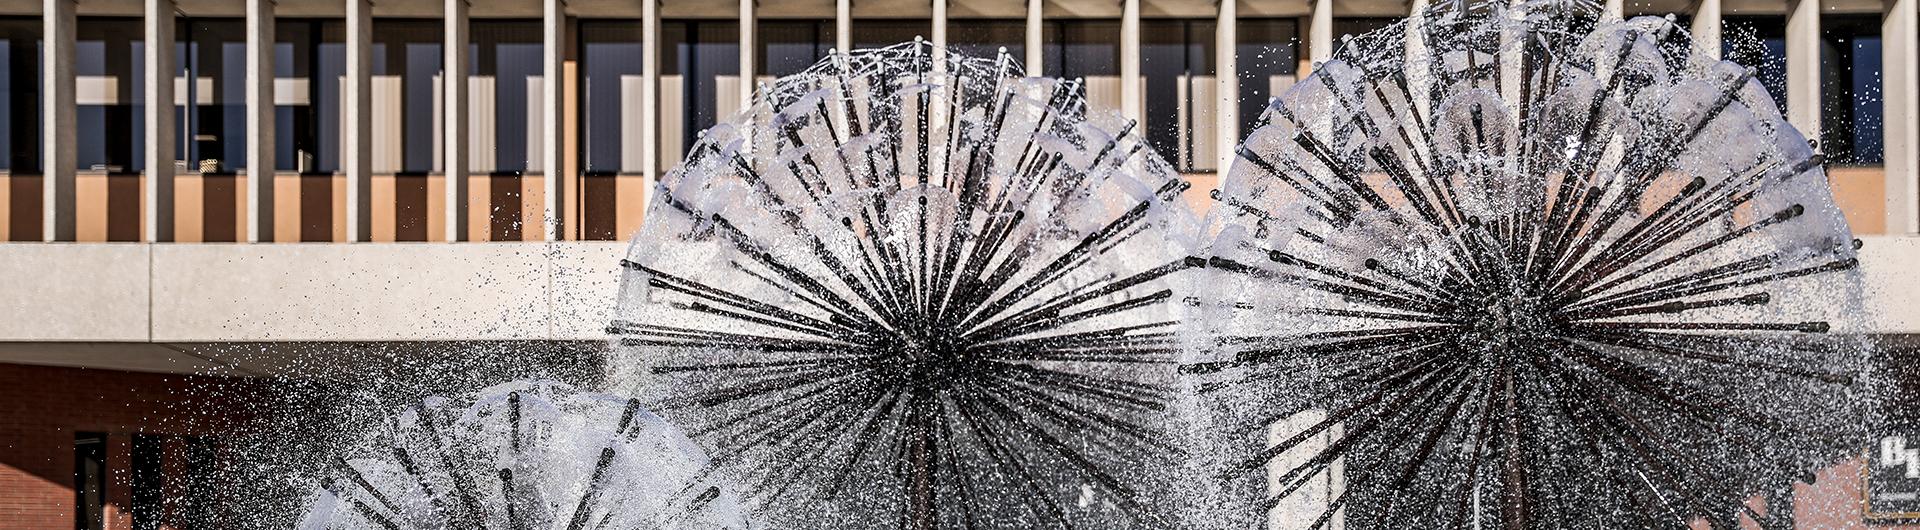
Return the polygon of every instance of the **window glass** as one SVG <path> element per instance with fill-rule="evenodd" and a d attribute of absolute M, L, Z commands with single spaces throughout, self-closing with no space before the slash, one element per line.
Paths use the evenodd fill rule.
<path fill-rule="evenodd" d="M 585 171 L 590 174 L 641 172 L 639 138 L 628 138 L 624 135 L 629 131 L 639 134 L 640 103 L 643 85 L 641 79 L 645 54 L 641 24 L 635 21 L 592 20 L 580 22 L 582 85 L 583 152 L 581 156 Z"/>
<path fill-rule="evenodd" d="M 833 32 L 833 21 L 787 20 L 763 20 L 758 23 L 756 62 L 756 76 L 784 76 L 798 73 L 822 59 L 835 44 Z"/>
<path fill-rule="evenodd" d="M 77 24 L 74 64 L 76 79 L 76 138 L 80 140 L 75 147 L 78 169 L 114 173 L 141 172 L 144 149 L 142 88 L 144 32 L 139 18 L 113 17 L 80 17 Z"/>
<path fill-rule="evenodd" d="M 931 21 L 920 19 L 854 19 L 852 23 L 852 44 L 855 49 L 863 49 L 880 48 L 906 42 L 912 42 L 916 37 L 931 40 Z"/>
<path fill-rule="evenodd" d="M 545 75 L 541 59 L 543 36 L 541 22 L 537 20 L 475 20 L 471 26 L 473 74 L 491 84 L 490 95 L 484 89 L 479 96 L 470 96 L 476 105 L 486 105 L 490 96 L 493 115 L 491 149 L 476 149 L 482 158 L 493 162 L 493 167 L 474 169 L 476 173 L 520 173 L 539 169 L 530 165 L 530 160 L 537 155 L 538 136 L 529 135 L 530 127 L 538 126 L 528 112 L 538 107 L 531 98 L 540 98 L 540 93 L 533 90 L 533 82 Z M 469 134 L 485 135 L 484 128 L 477 128 Z"/>
<path fill-rule="evenodd" d="M 1296 81 L 1300 55 L 1299 28 L 1298 20 L 1293 18 L 1253 18 L 1239 20 L 1236 32 L 1236 69 L 1239 80 L 1239 116 L 1241 137 L 1253 130 L 1269 102 Z"/>
<path fill-rule="evenodd" d="M 994 59 L 1003 46 L 1014 62 L 1023 62 L 1025 58 L 1025 21 L 1021 19 L 959 19 L 949 21 L 947 33 L 949 49 L 969 57 Z"/>
<path fill-rule="evenodd" d="M 376 111 L 372 117 L 376 127 L 388 126 L 395 117 L 400 121 L 400 155 L 398 160 L 376 160 L 376 172 L 391 171 L 417 173 L 431 172 L 439 165 L 435 159 L 435 139 L 438 126 L 435 119 L 436 83 L 444 56 L 443 23 L 436 20 L 406 20 L 376 19 L 373 26 L 372 73 L 376 78 L 372 99 L 376 109 L 389 108 L 381 102 L 397 97 L 398 110 L 389 116 Z"/>
<path fill-rule="evenodd" d="M 1216 25 L 1214 21 L 1162 20 L 1143 20 L 1142 24 L 1141 71 L 1146 84 L 1143 135 L 1151 146 L 1177 169 L 1182 171 L 1211 170 L 1215 164 L 1213 127 L 1203 124 L 1218 101 L 1212 97 L 1214 87 L 1214 32 Z"/>
<path fill-rule="evenodd" d="M 1785 16 L 1728 16 L 1723 19 L 1722 59 L 1755 68 L 1756 77 L 1774 99 L 1777 106 L 1784 112 L 1787 108 L 1786 91 L 1786 71 Z"/>
<path fill-rule="evenodd" d="M 39 129 L 39 43 L 42 25 L 38 18 L 22 17 L 0 18 L 0 151 L 0 170 L 22 173 L 38 173 L 41 147 Z"/>
<path fill-rule="evenodd" d="M 1883 97 L 1881 83 L 1882 60 L 1880 30 L 1881 24 L 1879 15 L 1827 15 L 1822 17 L 1821 63 L 1822 117 L 1821 152 L 1834 164 L 1877 165 L 1883 163 Z"/>
<path fill-rule="evenodd" d="M 194 102 L 185 108 L 182 129 L 193 133 L 186 143 L 189 172 L 210 169 L 216 172 L 231 172 L 246 167 L 245 152 L 245 20 L 233 19 L 193 19 L 184 21 L 176 39 L 187 47 L 185 64 L 180 65 L 195 82 L 175 85 L 186 92 L 174 94 L 177 101 Z"/>
<path fill-rule="evenodd" d="M 1120 22 L 1116 20 L 1061 20 L 1048 23 L 1044 29 L 1044 72 L 1047 76 L 1071 79 L 1095 76 L 1119 76 L 1119 49 Z"/>
<path fill-rule="evenodd" d="M 739 76 L 738 24 L 730 21 L 686 21 L 662 23 L 662 59 L 661 72 L 663 76 L 676 76 L 680 82 L 677 101 L 669 91 L 663 88 L 661 103 L 663 111 L 671 106 L 681 111 L 678 128 L 671 130 L 663 123 L 661 151 L 674 153 L 662 156 L 662 165 L 670 167 L 697 140 L 697 133 L 715 125 L 718 113 L 717 102 L 719 76 Z M 676 136 L 680 143 L 676 146 L 671 144 Z"/>

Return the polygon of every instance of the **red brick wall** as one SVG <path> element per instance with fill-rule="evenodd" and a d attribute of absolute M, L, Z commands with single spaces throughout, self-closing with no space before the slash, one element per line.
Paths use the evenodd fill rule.
<path fill-rule="evenodd" d="M 231 429 L 236 421 L 244 421 L 243 410 L 226 404 L 235 395 L 228 393 L 246 389 L 246 382 L 226 379 L 69 368 L 0 364 L 0 528 L 15 530 L 71 530 L 74 526 L 73 506 L 74 432 L 83 431 L 107 433 L 110 480 L 108 487 L 108 529 L 130 529 L 131 471 L 131 442 L 133 433 L 213 435 Z"/>

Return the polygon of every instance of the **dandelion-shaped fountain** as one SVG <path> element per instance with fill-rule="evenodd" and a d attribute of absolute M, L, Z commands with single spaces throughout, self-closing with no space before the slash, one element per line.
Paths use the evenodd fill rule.
<path fill-rule="evenodd" d="M 578 391 L 559 382 L 522 382 L 506 383 L 456 398 L 430 397 L 390 418 L 386 424 L 373 428 L 366 440 L 333 460 L 299 529 L 566 529 L 637 528 L 669 530 L 747 529 L 734 493 L 701 475 L 708 460 L 684 434 L 631 399 Z"/>
<path fill-rule="evenodd" d="M 1856 243 L 1831 198 L 1820 157 L 1780 114 L 1749 68 L 1708 59 L 1667 19 L 1602 20 L 1591 4 L 1562 1 L 1507 6 L 1505 2 L 1439 2 L 1404 23 L 1354 40 L 1270 106 L 1242 146 L 1213 211 L 1208 272 L 1196 275 L 1202 315 L 1193 321 L 1204 346 L 1181 366 L 1194 380 L 1202 435 L 1214 437 L 1207 466 L 1222 484 L 1235 524 L 1266 515 L 1288 528 L 1633 528 L 1682 527 L 1702 520 L 1725 529 L 1744 519 L 1771 527 L 1792 518 L 1791 482 L 1845 455 L 1864 423 L 1856 397 L 1866 362 L 1864 343 L 1845 329 L 1857 310 Z"/>
<path fill-rule="evenodd" d="M 708 131 L 656 189 L 645 226 L 629 250 L 617 320 L 610 329 L 643 373 L 627 374 L 659 390 L 660 409 L 713 451 L 716 470 L 752 487 L 742 494 L 760 519 L 777 528 L 1166 528 L 1181 505 L 1168 499 L 1184 457 L 1170 426 L 1177 356 L 1172 275 L 1195 266 L 1186 237 L 1198 224 L 1179 196 L 1187 186 L 1116 114 L 1087 110 L 1080 83 L 1025 77 L 1009 58 L 973 59 L 916 42 L 833 57 L 761 89 L 751 109 Z"/>

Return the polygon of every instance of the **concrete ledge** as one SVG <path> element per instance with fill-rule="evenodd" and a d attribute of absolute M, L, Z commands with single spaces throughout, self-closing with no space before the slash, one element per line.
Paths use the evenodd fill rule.
<path fill-rule="evenodd" d="M 0 293 L 13 317 L 0 320 L 0 342 L 146 342 L 169 343 L 337 341 L 598 340 L 609 317 L 624 242 L 450 244 L 142 244 L 0 245 Z"/>
<path fill-rule="evenodd" d="M 627 245 L 621 242 L 568 242 L 564 243 L 240 244 L 0 244 L 0 298 L 8 316 L 0 319 L 0 342 L 150 343 L 492 341 L 601 341 L 619 279 L 618 263 Z M 1867 329 L 1875 333 L 1920 334 L 1920 237 L 1866 237 L 1862 256 L 1867 289 Z"/>

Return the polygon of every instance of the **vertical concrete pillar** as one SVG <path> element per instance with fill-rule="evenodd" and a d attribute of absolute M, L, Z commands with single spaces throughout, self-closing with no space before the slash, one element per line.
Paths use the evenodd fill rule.
<path fill-rule="evenodd" d="M 1787 83 L 1787 118 L 1806 138 L 1817 140 L 1821 134 L 1820 39 L 1820 0 L 1789 0 L 1786 37 Z"/>
<path fill-rule="evenodd" d="M 1429 5 L 1429 0 L 1411 0 L 1409 8 L 1409 24 L 1404 45 L 1407 58 L 1405 66 L 1412 103 L 1421 116 L 1430 116 L 1430 101 L 1428 95 L 1432 82 L 1430 63 L 1431 57 L 1425 38 L 1426 20 L 1424 15 Z"/>
<path fill-rule="evenodd" d="M 471 149 L 469 123 L 469 18 L 470 0 L 445 0 L 443 16 L 443 61 L 441 81 L 443 126 L 442 135 L 442 167 L 444 182 L 444 239 L 449 242 L 468 241 L 469 172 Z"/>
<path fill-rule="evenodd" d="M 371 166 L 372 156 L 371 43 L 372 5 L 370 0 L 346 0 L 346 64 L 344 137 L 341 158 L 346 176 L 346 238 L 348 242 L 366 242 L 371 240 Z"/>
<path fill-rule="evenodd" d="M 944 72 L 946 67 L 945 60 L 945 50 L 948 40 L 947 34 L 948 24 L 948 0 L 932 0 L 931 31 L 931 40 L 934 49 L 932 57 L 934 61 L 933 67 L 936 72 Z"/>
<path fill-rule="evenodd" d="M 1312 65 L 1316 66 L 1330 58 L 1333 52 L 1334 43 L 1333 26 L 1333 0 L 1314 0 L 1309 27 L 1308 54 Z M 1305 77 L 1310 72 L 1300 72 L 1298 76 Z"/>
<path fill-rule="evenodd" d="M 1123 8 L 1121 24 L 1120 91 L 1122 101 L 1121 105 L 1123 116 L 1131 120 L 1144 124 L 1144 116 L 1141 74 L 1140 0 L 1122 0 Z"/>
<path fill-rule="evenodd" d="M 1607 19 L 1618 20 L 1623 18 L 1624 14 L 1624 9 L 1623 0 L 1605 0 L 1603 8 L 1603 16 Z"/>
<path fill-rule="evenodd" d="M 168 242 L 174 240 L 175 114 L 174 81 L 177 73 L 174 60 L 175 8 L 173 0 L 144 0 L 143 30 L 145 35 L 144 55 L 144 136 L 147 143 L 144 155 L 143 204 L 143 242 Z"/>
<path fill-rule="evenodd" d="M 245 194 L 247 218 L 246 241 L 255 243 L 272 240 L 273 235 L 274 201 L 273 192 L 276 169 L 276 109 L 274 49 L 275 41 L 275 0 L 245 0 L 246 58 L 247 69 L 245 91 L 247 135 L 245 152 L 248 160 Z"/>
<path fill-rule="evenodd" d="M 1884 113 L 1886 229 L 1889 234 L 1920 234 L 1920 69 L 1915 69 L 1916 58 L 1920 53 L 1920 6 L 1920 0 L 1885 0 L 1882 31 Z"/>
<path fill-rule="evenodd" d="M 1723 22 L 1722 0 L 1699 0 L 1691 22 L 1690 31 L 1696 44 L 1706 56 L 1716 60 L 1722 57 L 1723 42 L 1722 38 Z"/>
<path fill-rule="evenodd" d="M 1228 173 L 1235 158 L 1235 148 L 1239 143 L 1241 134 L 1239 130 L 1239 84 L 1237 74 L 1237 0 L 1218 0 L 1216 27 L 1216 97 L 1218 102 L 1216 110 L 1217 124 L 1216 128 L 1217 172 L 1222 178 Z"/>
<path fill-rule="evenodd" d="M 570 177 L 565 170 L 565 141 L 563 125 L 566 120 L 563 111 L 565 82 L 564 78 L 564 62 L 567 32 L 563 0 L 543 0 L 543 59 L 541 148 L 545 189 L 543 209 L 543 235 L 545 241 L 559 241 L 565 239 L 564 213 L 566 182 Z"/>
<path fill-rule="evenodd" d="M 75 177 L 77 173 L 75 75 L 74 63 L 76 26 L 75 8 L 76 0 L 43 0 L 42 88 L 41 124 L 43 137 L 42 170 L 43 202 L 43 237 L 45 241 L 72 241 L 76 238 Z"/>
<path fill-rule="evenodd" d="M 1024 45 L 1025 51 L 1025 71 L 1030 75 L 1039 76 L 1043 71 L 1043 44 L 1044 27 L 1043 6 L 1044 0 L 1026 0 L 1027 8 Z"/>
<path fill-rule="evenodd" d="M 752 96 L 756 80 L 755 65 L 756 31 L 757 27 L 754 14 L 757 0 L 739 0 L 739 72 L 740 78 L 739 87 L 741 108 L 752 107 Z"/>
<path fill-rule="evenodd" d="M 642 75 L 643 79 L 641 125 L 643 137 L 643 174 L 645 188 L 643 192 L 644 204 L 649 208 L 652 203 L 652 192 L 659 175 L 659 121 L 658 117 L 660 80 L 659 81 L 660 5 L 663 0 L 643 0 L 642 45 L 645 56 L 642 60 Z"/>
<path fill-rule="evenodd" d="M 835 31 L 836 49 L 843 52 L 850 51 L 852 46 L 852 25 L 851 8 L 852 0 L 836 0 Z"/>

